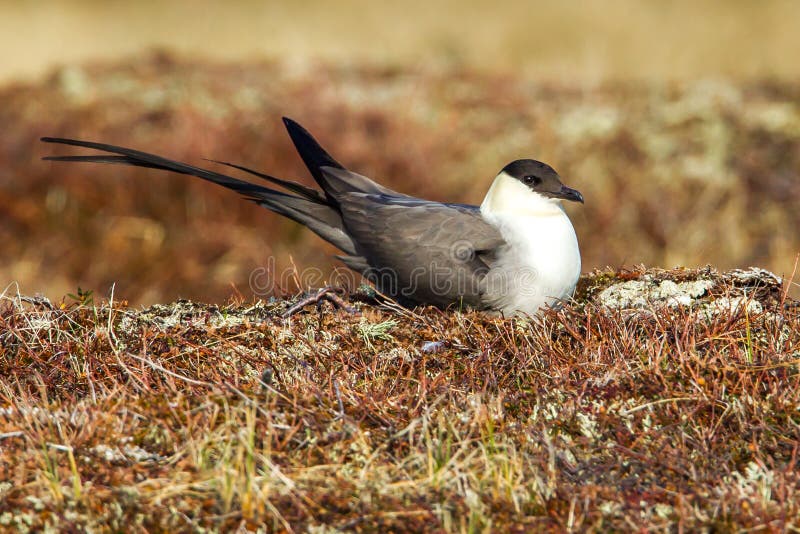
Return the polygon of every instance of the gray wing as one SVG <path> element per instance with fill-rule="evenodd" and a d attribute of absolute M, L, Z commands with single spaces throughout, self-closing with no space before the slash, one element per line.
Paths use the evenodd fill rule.
<path fill-rule="evenodd" d="M 401 196 L 380 195 L 352 192 L 337 195 L 345 228 L 355 245 L 359 255 L 341 258 L 350 267 L 360 271 L 375 283 L 380 290 L 405 304 L 431 304 L 444 307 L 456 302 L 479 308 L 483 307 L 482 282 L 499 249 L 505 246 L 505 242 L 497 229 L 483 219 L 477 206 L 439 203 Z"/>

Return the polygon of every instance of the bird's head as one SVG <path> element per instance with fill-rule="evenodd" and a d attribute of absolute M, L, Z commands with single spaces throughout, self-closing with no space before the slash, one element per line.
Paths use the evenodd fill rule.
<path fill-rule="evenodd" d="M 481 208 L 493 212 L 529 212 L 533 213 L 546 212 L 553 208 L 560 209 L 560 200 L 567 200 L 583 203 L 584 199 L 580 192 L 563 184 L 559 175 L 553 168 L 542 162 L 530 159 L 522 159 L 511 162 L 500 171 L 486 196 Z"/>

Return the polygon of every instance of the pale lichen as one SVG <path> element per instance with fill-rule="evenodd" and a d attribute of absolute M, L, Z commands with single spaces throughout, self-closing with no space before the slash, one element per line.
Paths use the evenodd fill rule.
<path fill-rule="evenodd" d="M 711 280 L 702 279 L 693 281 L 677 282 L 670 280 L 657 281 L 650 277 L 646 276 L 641 279 L 628 281 L 612 285 L 601 292 L 599 296 L 599 301 L 603 306 L 616 309 L 645 308 L 659 305 L 672 307 L 681 306 L 690 306 L 700 297 L 704 296 L 716 284 Z"/>

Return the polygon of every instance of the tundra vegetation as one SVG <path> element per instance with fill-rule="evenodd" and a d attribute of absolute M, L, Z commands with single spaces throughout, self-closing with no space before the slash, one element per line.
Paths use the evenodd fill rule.
<path fill-rule="evenodd" d="M 326 531 L 515 531 L 800 528 L 797 458 L 800 435 L 800 310 L 793 275 L 800 228 L 800 85 L 779 80 L 607 83 L 589 86 L 525 80 L 444 66 L 419 69 L 193 61 L 161 53 L 124 62 L 62 68 L 42 83 L 19 83 L 0 88 L 0 125 L 0 280 L 20 282 L 0 289 L 0 529 L 84 531 Z M 461 310 L 387 308 L 360 288 L 343 297 L 361 313 L 352 315 L 324 303 L 287 319 L 280 318 L 300 290 L 325 283 L 333 251 L 308 232 L 228 193 L 190 178 L 138 169 L 41 163 L 37 139 L 43 135 L 77 137 L 130 146 L 201 165 L 204 157 L 235 162 L 292 179 L 306 176 L 279 122 L 282 114 L 300 119 L 341 162 L 398 190 L 428 198 L 479 203 L 499 165 L 523 155 L 548 161 L 587 198 L 587 205 L 571 209 L 586 267 L 574 301 L 538 317 L 503 319 Z M 657 270 L 623 265 L 701 266 L 713 261 L 714 268 Z M 752 264 L 784 276 L 783 280 L 761 270 L 731 271 Z"/>
<path fill-rule="evenodd" d="M 120 302 L 96 302 L 89 293 L 74 295 L 61 303 L 4 293 L 0 317 L 0 525 L 23 531 L 50 528 L 78 531 L 294 531 L 435 532 L 689 529 L 731 530 L 758 527 L 776 531 L 800 527 L 797 459 L 800 422 L 800 305 L 786 295 L 787 284 L 765 271 L 635 270 L 586 274 L 572 303 L 532 318 L 494 318 L 474 312 L 387 308 L 362 291 L 348 297 L 360 314 L 347 313 L 326 302 L 284 320 L 289 301 L 205 305 L 184 301 L 135 310 Z"/>

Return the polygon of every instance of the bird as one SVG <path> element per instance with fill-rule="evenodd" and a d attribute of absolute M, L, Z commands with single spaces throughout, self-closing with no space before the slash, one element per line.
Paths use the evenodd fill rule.
<path fill-rule="evenodd" d="M 341 251 L 336 258 L 374 284 L 376 290 L 408 308 L 427 305 L 443 308 L 473 309 L 505 316 L 532 315 L 547 307 L 558 308 L 572 296 L 581 272 L 581 258 L 576 233 L 561 201 L 585 202 L 582 193 L 563 184 L 559 174 L 548 164 L 532 159 L 518 159 L 504 166 L 494 178 L 480 206 L 427 200 L 399 193 L 350 170 L 334 159 L 304 127 L 286 116 L 282 119 L 292 142 L 319 189 L 266 174 L 241 165 L 215 160 L 208 160 L 269 182 L 269 187 L 138 150 L 103 143 L 56 137 L 42 137 L 40 141 L 97 150 L 99 155 L 44 156 L 48 161 L 118 164 L 163 170 L 194 176 L 235 191 L 264 208 L 298 222 Z"/>

